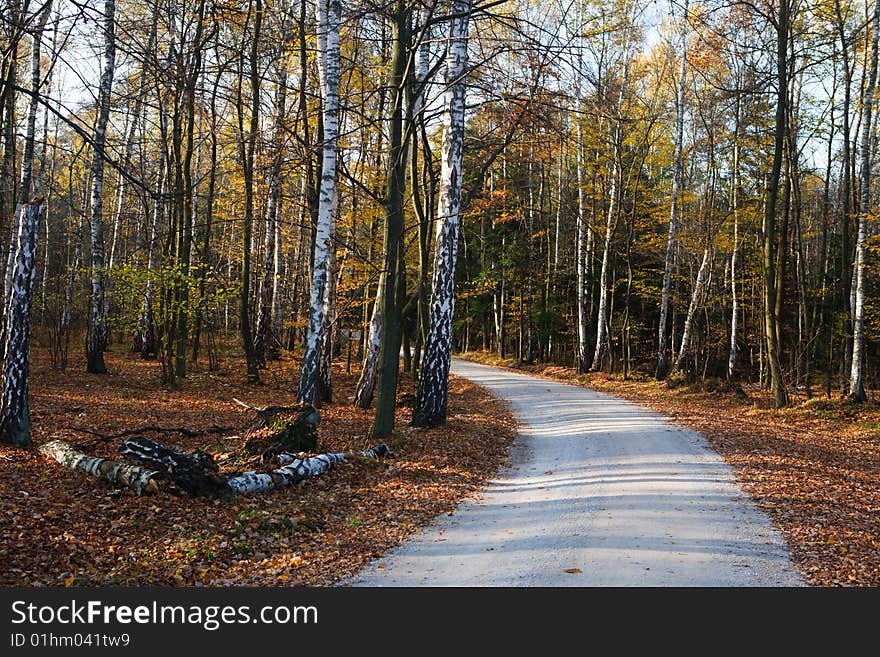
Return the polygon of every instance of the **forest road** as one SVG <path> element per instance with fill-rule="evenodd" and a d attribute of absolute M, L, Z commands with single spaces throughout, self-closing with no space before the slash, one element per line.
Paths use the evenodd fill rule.
<path fill-rule="evenodd" d="M 591 390 L 454 359 L 453 372 L 489 389 L 493 394 L 508 401 L 520 425 L 510 456 L 511 466 L 502 468 L 481 492 L 372 563 L 343 585 L 375 586 L 796 586 L 804 584 L 777 529 L 737 486 L 732 470 L 698 433 L 673 425 L 665 417 L 626 401 Z"/>

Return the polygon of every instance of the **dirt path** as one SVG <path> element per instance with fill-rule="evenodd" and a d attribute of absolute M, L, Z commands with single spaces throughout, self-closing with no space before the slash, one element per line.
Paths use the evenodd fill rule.
<path fill-rule="evenodd" d="M 509 402 L 521 426 L 511 453 L 512 466 L 501 471 L 476 499 L 465 503 L 363 570 L 350 584 L 361 586 L 791 586 L 803 584 L 778 531 L 736 486 L 733 473 L 700 434 L 669 424 L 664 417 L 628 402 L 589 390 L 463 361 L 454 361 L 453 372 L 485 387 Z"/>

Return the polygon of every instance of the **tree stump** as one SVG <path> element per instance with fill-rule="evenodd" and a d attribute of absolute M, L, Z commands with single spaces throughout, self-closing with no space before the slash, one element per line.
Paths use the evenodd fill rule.
<path fill-rule="evenodd" d="M 319 421 L 319 414 L 313 406 L 306 404 L 294 406 L 271 406 L 261 409 L 250 407 L 257 413 L 257 417 L 245 433 L 246 441 L 244 447 L 247 452 L 261 455 L 265 461 L 285 452 L 315 452 L 317 447 L 317 425 Z"/>

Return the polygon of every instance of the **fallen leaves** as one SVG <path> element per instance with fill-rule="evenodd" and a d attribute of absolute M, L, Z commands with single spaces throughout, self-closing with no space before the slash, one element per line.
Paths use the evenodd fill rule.
<path fill-rule="evenodd" d="M 576 567 L 574 568 L 565 569 L 564 573 L 571 574 L 581 574 L 582 570 Z"/>
<path fill-rule="evenodd" d="M 507 408 L 481 388 L 455 377 L 450 381 L 449 416 L 461 416 L 444 429 L 416 430 L 409 428 L 410 408 L 398 408 L 398 430 L 389 442 L 395 454 L 387 463 L 358 458 L 300 486 L 258 495 L 243 495 L 227 501 L 166 495 L 146 500 L 50 462 L 35 451 L 0 447 L 0 563 L 0 584 L 24 586 L 89 586 L 134 585 L 203 586 L 252 585 L 329 585 L 352 574 L 441 513 L 451 513 L 459 501 L 477 489 L 507 457 L 507 448 L 515 434 L 515 423 Z M 107 434 L 145 425 L 189 427 L 194 433 L 218 426 L 246 426 L 252 416 L 231 401 L 233 395 L 263 406 L 295 400 L 298 363 L 289 359 L 271 364 L 264 377 L 270 384 L 255 388 L 245 383 L 243 362 L 228 355 L 221 364 L 225 372 L 199 371 L 170 391 L 159 386 L 159 364 L 139 361 L 123 352 L 107 355 L 112 374 L 95 376 L 72 370 L 62 374 L 48 369 L 46 355 L 35 348 L 31 385 L 34 438 L 39 443 L 58 438 L 81 445 L 92 438 L 64 427 L 74 425 Z M 340 366 L 333 373 L 337 403 L 322 406 L 318 449 L 330 451 L 357 451 L 371 446 L 367 435 L 373 411 L 354 408 L 345 397 L 357 380 Z M 242 437 L 168 435 L 167 443 L 185 451 L 200 448 L 219 455 L 241 447 Z M 99 456 L 115 456 L 118 445 L 113 441 L 96 446 L 91 452 Z M 411 376 L 401 376 L 401 395 L 414 392 Z"/>

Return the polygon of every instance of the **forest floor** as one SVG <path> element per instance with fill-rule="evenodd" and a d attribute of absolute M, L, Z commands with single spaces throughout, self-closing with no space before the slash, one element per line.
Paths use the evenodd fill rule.
<path fill-rule="evenodd" d="M 773 520 L 782 532 L 794 559 L 810 584 L 821 586 L 880 586 L 880 406 L 875 402 L 855 406 L 841 398 L 827 399 L 824 394 L 809 400 L 800 399 L 781 411 L 773 410 L 770 395 L 758 386 L 744 386 L 745 395 L 739 395 L 713 380 L 704 384 L 671 386 L 640 373 L 627 380 L 603 373 L 579 374 L 573 369 L 549 364 L 525 364 L 513 359 L 501 359 L 495 353 L 472 352 L 458 357 L 595 389 L 647 406 L 704 435 L 734 470 L 741 486 Z"/>
<path fill-rule="evenodd" d="M 36 451 L 0 446 L 0 586 L 214 585 L 329 585 L 353 573 L 441 513 L 449 513 L 505 461 L 516 430 L 510 411 L 483 389 L 459 377 L 450 380 L 449 421 L 445 428 L 426 430 L 408 428 L 413 387 L 410 375 L 401 375 L 396 433 L 388 440 L 392 456 L 372 463 L 368 458 L 339 464 L 328 473 L 291 488 L 221 500 L 160 495 L 140 497 L 48 460 Z M 108 355 L 109 375 L 86 375 L 77 364 L 62 372 L 51 369 L 47 352 L 35 348 L 32 360 L 31 403 L 34 443 L 60 438 L 95 456 L 116 457 L 120 441 L 98 442 L 79 428 L 106 434 L 148 425 L 202 429 L 218 426 L 235 427 L 224 434 L 187 437 L 177 434 L 144 434 L 185 451 L 201 448 L 218 455 L 242 446 L 238 436 L 254 417 L 232 401 L 233 396 L 255 406 L 293 403 L 299 371 L 298 362 L 287 357 L 262 371 L 262 385 L 247 385 L 242 355 L 224 354 L 217 372 L 197 365 L 178 387 L 168 390 L 159 383 L 159 363 L 141 361 L 117 344 Z M 355 408 L 351 402 L 358 368 L 348 375 L 342 362 L 334 368 L 335 402 L 320 408 L 318 451 L 364 450 L 376 442 L 366 437 L 374 411 Z"/>

